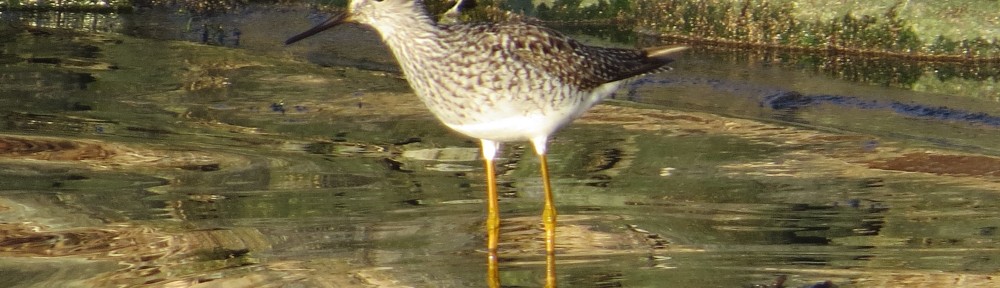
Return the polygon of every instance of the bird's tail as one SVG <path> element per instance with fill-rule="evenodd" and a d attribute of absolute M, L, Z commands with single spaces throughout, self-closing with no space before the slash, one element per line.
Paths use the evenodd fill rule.
<path fill-rule="evenodd" d="M 680 53 L 690 48 L 686 46 L 662 46 L 658 47 L 647 48 L 643 49 L 645 52 L 648 58 L 661 59 L 667 62 L 672 62 Z"/>

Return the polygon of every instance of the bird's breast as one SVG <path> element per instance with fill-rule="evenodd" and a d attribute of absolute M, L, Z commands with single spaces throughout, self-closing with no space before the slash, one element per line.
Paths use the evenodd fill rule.
<path fill-rule="evenodd" d="M 414 91 L 439 120 L 456 131 L 475 138 L 502 141 L 525 140 L 550 134 L 573 119 L 609 93 L 576 86 L 522 61 L 513 56 L 486 50 L 464 49 L 440 49 L 447 47 L 442 46 L 437 49 L 418 48 L 394 50 L 406 77 Z"/>

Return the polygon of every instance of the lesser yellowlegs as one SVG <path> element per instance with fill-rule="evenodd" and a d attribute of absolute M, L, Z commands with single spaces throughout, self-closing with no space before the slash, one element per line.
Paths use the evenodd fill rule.
<path fill-rule="evenodd" d="M 347 11 L 287 40 L 286 44 L 293 43 L 345 22 L 355 22 L 370 25 L 376 29 L 399 63 L 406 78 L 417 95 L 441 122 L 455 131 L 481 140 L 487 183 L 487 243 L 490 286 L 499 286 L 496 255 L 499 232 L 499 217 L 494 162 L 501 141 L 531 141 L 539 158 L 544 194 L 543 219 L 547 257 L 547 286 L 555 286 L 554 260 L 556 216 L 546 160 L 546 144 L 549 136 L 617 89 L 625 79 L 665 70 L 675 55 L 687 47 L 662 47 L 640 50 L 596 47 L 584 45 L 553 30 L 520 22 L 504 23 L 471 23 L 440 25 L 429 16 L 420 2 L 411 0 L 351 0 Z"/>

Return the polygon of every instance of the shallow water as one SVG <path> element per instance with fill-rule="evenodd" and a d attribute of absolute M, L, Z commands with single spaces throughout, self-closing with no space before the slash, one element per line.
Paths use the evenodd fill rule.
<path fill-rule="evenodd" d="M 443 128 L 411 93 L 373 32 L 347 27 L 286 48 L 279 42 L 310 25 L 304 9 L 250 10 L 234 15 L 189 19 L 183 14 L 146 12 L 133 15 L 3 14 L 0 105 L 0 286 L 196 286 L 457 287 L 484 286 L 483 179 L 476 143 Z M 872 81 L 815 68 L 829 63 L 747 60 L 731 53 L 699 48 L 690 52 L 668 72 L 637 81 L 556 135 L 549 148 L 560 217 L 558 272 L 563 287 L 743 287 L 769 285 L 787 276 L 786 287 L 800 287 L 828 281 L 840 287 L 980 287 L 997 285 L 1000 172 L 998 141 L 996 76 L 904 82 Z M 539 218 L 542 197 L 536 161 L 524 143 L 504 145 L 500 173 L 502 199 L 501 278 L 506 287 L 538 287 L 545 277 Z"/>

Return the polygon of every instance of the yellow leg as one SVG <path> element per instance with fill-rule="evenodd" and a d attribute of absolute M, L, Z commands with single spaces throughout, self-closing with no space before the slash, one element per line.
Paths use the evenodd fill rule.
<path fill-rule="evenodd" d="M 543 187 L 544 193 L 543 222 L 545 233 L 546 259 L 546 287 L 551 288 L 556 287 L 555 258 L 555 233 L 557 213 L 553 201 L 553 195 L 550 183 L 546 156 L 543 154 L 539 154 L 540 164 L 540 168 L 542 175 Z"/>
<path fill-rule="evenodd" d="M 556 288 L 555 247 L 555 234 L 557 213 L 554 204 L 553 195 L 551 187 L 546 154 L 547 136 L 530 139 L 539 158 L 542 177 L 544 197 L 544 204 L 542 217 L 545 234 L 546 258 L 546 288 Z"/>
<path fill-rule="evenodd" d="M 485 170 L 487 181 L 487 216 L 486 225 L 487 231 L 488 265 L 487 281 L 490 288 L 499 288 L 500 284 L 497 252 L 498 248 L 499 229 L 500 223 L 499 215 L 498 198 L 494 161 L 495 154 L 499 147 L 499 143 L 482 139 L 482 146 L 485 165 Z"/>
<path fill-rule="evenodd" d="M 553 195 L 550 184 L 547 162 L 545 155 L 541 155 L 540 157 L 544 196 L 543 220 L 545 231 L 546 252 L 553 255 L 555 251 L 555 233 L 557 213 L 553 201 Z"/>

